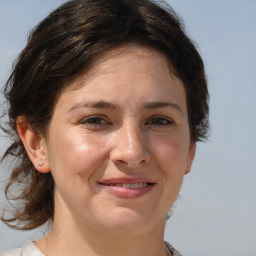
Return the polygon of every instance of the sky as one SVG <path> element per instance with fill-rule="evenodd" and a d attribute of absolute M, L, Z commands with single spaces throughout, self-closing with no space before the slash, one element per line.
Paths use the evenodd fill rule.
<path fill-rule="evenodd" d="M 196 44 L 199 51 L 204 59 L 211 99 L 210 106 L 211 135 L 207 142 L 197 144 L 197 154 L 190 174 L 185 177 L 184 183 L 172 218 L 167 222 L 165 239 L 171 243 L 186 256 L 225 256 L 229 255 L 236 256 L 244 255 L 249 256 L 256 255 L 256 188 L 255 184 L 256 178 L 256 79 L 256 0 L 169 0 L 169 2 L 182 18 L 187 32 Z M 0 87 L 2 88 L 11 70 L 12 62 L 25 45 L 28 32 L 52 10 L 65 1 L 59 0 L 0 0 Z M 12 231 L 0 223 L 0 250 L 21 246 L 27 240 L 31 240 L 41 235 L 43 231 L 26 232 Z M 0 164 L 0 180 L 4 181 L 9 173 L 6 164 Z M 0 132 L 0 155 L 4 152 L 8 142 Z M 2 181 L 0 185 L 0 207 L 5 204 Z M 0 102 L 4 100 L 0 94 Z"/>

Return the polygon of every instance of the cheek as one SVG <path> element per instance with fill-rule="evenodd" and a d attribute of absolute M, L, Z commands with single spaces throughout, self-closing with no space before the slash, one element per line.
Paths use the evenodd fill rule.
<path fill-rule="evenodd" d="M 52 174 L 58 178 L 61 176 L 61 179 L 68 181 L 78 179 L 82 177 L 87 177 L 88 179 L 99 166 L 102 162 L 105 157 L 106 152 L 104 151 L 106 147 L 103 142 L 89 136 L 85 136 L 82 132 L 74 131 L 71 133 L 62 132 L 58 131 L 59 132 L 52 132 L 50 139 L 51 144 L 49 144 L 48 151 L 48 156 Z"/>
<path fill-rule="evenodd" d="M 152 140 L 152 147 L 151 147 L 154 151 L 154 155 L 158 164 L 165 173 L 169 174 L 178 175 L 183 174 L 186 169 L 187 165 L 187 160 L 189 143 L 184 140 L 184 136 L 161 136 L 163 137 L 159 137 L 156 139 Z"/>

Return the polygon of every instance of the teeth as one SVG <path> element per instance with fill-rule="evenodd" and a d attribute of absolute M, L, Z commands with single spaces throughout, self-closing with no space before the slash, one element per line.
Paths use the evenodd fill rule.
<path fill-rule="evenodd" d="M 131 189 L 137 189 L 148 186 L 148 184 L 146 183 L 135 183 L 133 184 L 115 184 L 115 186 L 126 188 Z"/>
<path fill-rule="evenodd" d="M 105 184 L 105 185 L 109 186 L 113 186 L 126 188 L 131 189 L 137 189 L 149 186 L 151 184 L 144 182 L 138 182 L 140 183 L 126 184 L 121 183 L 117 183 L 113 184 L 115 183 Z"/>

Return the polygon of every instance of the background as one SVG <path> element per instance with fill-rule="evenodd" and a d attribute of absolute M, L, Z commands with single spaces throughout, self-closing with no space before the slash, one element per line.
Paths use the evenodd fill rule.
<path fill-rule="evenodd" d="M 204 60 L 209 83 L 209 87 L 211 98 L 211 123 L 212 127 L 210 139 L 205 143 L 198 143 L 197 148 L 197 155 L 191 173 L 186 176 L 175 211 L 174 216 L 167 222 L 165 238 L 186 256 L 211 256 L 215 255 L 250 256 L 256 255 L 256 157 L 255 153 L 256 143 L 256 38 L 256 0 L 171 0 L 168 1 L 183 19 L 187 33 L 195 41 Z M 26 44 L 28 32 L 52 10 L 65 1 L 62 0 L 0 0 L 0 87 L 2 88 L 11 70 L 12 61 Z M 0 223 L 0 250 L 20 246 L 26 241 L 42 235 L 41 231 L 28 232 L 12 231 Z M 0 165 L 0 181 L 6 179 L 8 170 L 6 163 Z M 5 150 L 8 141 L 0 133 L 0 155 Z M 0 183 L 0 204 L 2 208 L 6 202 L 3 193 L 3 183 Z M 0 94 L 0 102 L 4 100 Z"/>

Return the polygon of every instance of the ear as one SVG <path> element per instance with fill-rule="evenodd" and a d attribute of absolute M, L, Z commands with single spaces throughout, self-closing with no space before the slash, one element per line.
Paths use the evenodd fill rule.
<path fill-rule="evenodd" d="M 185 174 L 188 174 L 190 172 L 193 160 L 194 160 L 196 149 L 196 144 L 195 142 L 191 142 L 189 147 L 188 154 L 187 163 L 187 167 L 185 171 Z"/>
<path fill-rule="evenodd" d="M 50 172 L 50 168 L 48 163 L 47 154 L 46 142 L 44 138 L 40 135 L 33 132 L 30 126 L 27 122 L 27 119 L 23 116 L 21 116 L 17 118 L 17 123 L 16 121 L 17 128 L 20 138 L 22 141 L 28 155 L 34 166 L 39 172 L 46 173 Z"/>

